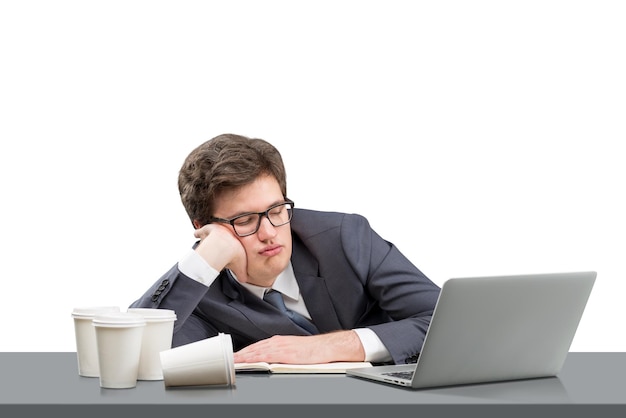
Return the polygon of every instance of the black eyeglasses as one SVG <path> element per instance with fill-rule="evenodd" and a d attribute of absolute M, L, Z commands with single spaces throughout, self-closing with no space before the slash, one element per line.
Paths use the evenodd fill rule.
<path fill-rule="evenodd" d="M 262 217 L 266 217 L 274 227 L 285 225 L 291 221 L 293 213 L 294 202 L 286 198 L 286 201 L 272 206 L 265 211 L 261 212 L 257 212 L 245 213 L 229 219 L 210 217 L 209 222 L 213 222 L 226 223 L 231 225 L 238 236 L 243 237 L 255 234 L 259 229 Z"/>

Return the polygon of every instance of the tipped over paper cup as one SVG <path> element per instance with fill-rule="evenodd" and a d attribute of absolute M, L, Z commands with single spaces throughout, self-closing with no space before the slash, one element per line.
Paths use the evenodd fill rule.
<path fill-rule="evenodd" d="M 212 385 L 231 386 L 235 384 L 235 375 L 232 340 L 229 334 L 219 333 L 217 336 L 173 348 L 160 352 L 160 358 L 165 386 L 199 386 Z"/>

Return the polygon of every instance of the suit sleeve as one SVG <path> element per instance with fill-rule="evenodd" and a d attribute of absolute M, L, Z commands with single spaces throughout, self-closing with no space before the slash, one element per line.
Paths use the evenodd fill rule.
<path fill-rule="evenodd" d="M 176 264 L 148 289 L 143 296 L 131 304 L 130 308 L 147 308 L 170 309 L 175 311 L 177 318 L 174 326 L 173 347 L 209 337 L 217 334 L 217 330 L 211 328 L 207 322 L 195 316 L 194 310 L 208 291 L 209 287 L 183 274 Z"/>
<path fill-rule="evenodd" d="M 342 224 L 341 239 L 344 252 L 357 275 L 363 283 L 368 294 L 389 317 L 391 321 L 367 326 L 377 334 L 392 356 L 394 363 L 411 363 L 416 361 L 418 356 L 436 304 L 440 288 L 429 279 L 392 244 L 381 238 L 370 226 L 366 219 L 357 215 L 346 216 Z"/>

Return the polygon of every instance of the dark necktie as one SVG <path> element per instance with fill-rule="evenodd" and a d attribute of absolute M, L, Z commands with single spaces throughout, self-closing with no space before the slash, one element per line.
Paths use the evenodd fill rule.
<path fill-rule="evenodd" d="M 282 295 L 280 292 L 273 290 L 268 290 L 263 299 L 284 313 L 296 324 L 305 330 L 312 334 L 319 334 L 319 332 L 313 323 L 306 318 L 302 315 L 286 308 Z"/>

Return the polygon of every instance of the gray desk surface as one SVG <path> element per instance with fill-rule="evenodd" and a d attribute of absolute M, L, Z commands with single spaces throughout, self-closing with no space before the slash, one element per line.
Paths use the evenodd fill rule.
<path fill-rule="evenodd" d="M 389 406 L 401 412 L 426 413 L 430 416 L 453 416 L 459 414 L 466 416 L 545 416 L 566 413 L 570 416 L 626 416 L 626 353 L 570 353 L 560 374 L 552 378 L 420 390 L 402 389 L 342 375 L 301 375 L 237 374 L 235 387 L 200 387 L 166 388 L 162 381 L 139 381 L 135 389 L 100 389 L 98 378 L 78 377 L 76 352 L 44 352 L 20 353 L 0 352 L 0 416 L 8 416 L 4 412 L 31 412 L 37 414 L 60 412 L 62 416 L 118 417 L 123 415 L 141 417 L 149 413 L 151 417 L 223 412 L 229 416 L 265 415 L 262 411 L 273 409 L 288 415 L 296 414 L 298 418 L 323 414 L 356 413 L 371 415 Z"/>

